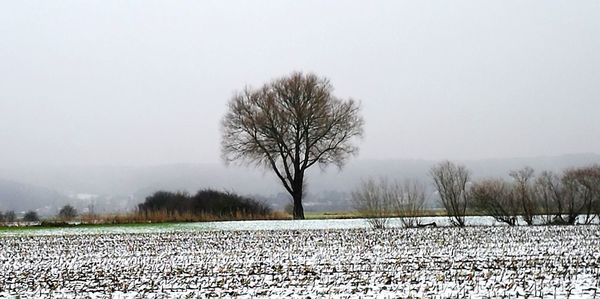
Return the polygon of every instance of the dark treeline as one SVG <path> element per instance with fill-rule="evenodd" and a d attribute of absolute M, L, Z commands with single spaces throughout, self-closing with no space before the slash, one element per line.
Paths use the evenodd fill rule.
<path fill-rule="evenodd" d="M 25 213 L 21 219 L 19 219 L 14 211 L 8 211 L 4 212 L 0 211 L 0 224 L 8 224 L 20 221 L 27 222 L 36 222 L 40 220 L 38 215 L 37 212 L 30 210 Z"/>
<path fill-rule="evenodd" d="M 234 218 L 240 215 L 267 215 L 271 213 L 271 209 L 266 205 L 251 198 L 245 197 L 229 192 L 222 192 L 208 189 L 198 191 L 194 196 L 186 192 L 177 192 L 159 191 L 146 198 L 145 202 L 138 205 L 138 209 L 140 213 L 158 212 L 165 212 L 169 214 L 177 213 L 182 214 L 193 214 L 197 215 L 206 214 L 210 214 L 222 217 Z"/>
<path fill-rule="evenodd" d="M 8 211 L 4 212 L 0 211 L 0 223 L 6 223 L 15 222 L 17 219 L 17 217 L 14 211 Z"/>

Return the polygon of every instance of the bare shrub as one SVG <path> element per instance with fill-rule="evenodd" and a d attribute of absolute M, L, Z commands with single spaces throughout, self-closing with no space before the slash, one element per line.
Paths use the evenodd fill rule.
<path fill-rule="evenodd" d="M 64 221 L 68 221 L 74 219 L 78 214 L 76 209 L 72 206 L 67 204 L 61 208 L 58 215 L 60 219 Z"/>
<path fill-rule="evenodd" d="M 423 213 L 425 198 L 425 186 L 421 183 L 415 180 L 405 180 L 403 184 L 395 183 L 389 190 L 394 193 L 396 214 L 399 218 L 405 227 L 417 227 L 421 225 L 420 217 Z"/>
<path fill-rule="evenodd" d="M 143 214 L 147 214 L 150 212 L 162 212 L 175 215 L 213 214 L 217 218 L 228 218 L 235 219 L 241 214 L 245 214 L 252 218 L 252 215 L 268 215 L 272 213 L 271 208 L 265 204 L 252 198 L 241 196 L 237 194 L 229 192 L 223 192 L 210 189 L 204 189 L 199 191 L 193 196 L 185 192 L 177 192 L 159 191 L 150 196 L 142 203 L 138 205 L 138 211 Z"/>
<path fill-rule="evenodd" d="M 23 221 L 30 222 L 36 222 L 40 220 L 40 219 L 36 211 L 31 210 L 27 212 L 26 212 L 23 217 Z"/>
<path fill-rule="evenodd" d="M 387 227 L 389 213 L 392 209 L 395 202 L 396 192 L 395 187 L 388 184 L 387 180 L 381 179 L 378 182 L 371 178 L 362 182 L 358 188 L 351 193 L 353 203 L 356 210 L 365 218 L 366 218 L 371 227 L 377 229 L 383 229 Z"/>
<path fill-rule="evenodd" d="M 406 180 L 402 183 L 396 181 L 390 182 L 384 178 L 378 180 L 370 179 L 362 182 L 359 188 L 352 193 L 352 198 L 355 208 L 369 223 L 374 228 L 386 228 L 388 222 L 388 218 L 392 216 L 397 216 L 405 227 L 418 227 L 421 223 L 419 218 L 423 213 L 423 209 L 425 198 L 425 188 L 423 184 L 413 180 Z"/>
<path fill-rule="evenodd" d="M 430 170 L 430 174 L 433 179 L 436 188 L 440 197 L 442 203 L 446 211 L 451 223 L 455 226 L 464 227 L 466 210 L 469 202 L 469 196 L 467 188 L 467 183 L 470 177 L 470 173 L 466 167 L 462 165 L 457 165 L 447 160 L 436 165 Z"/>
<path fill-rule="evenodd" d="M 471 193 L 473 200 L 473 204 L 476 209 L 483 212 L 491 216 L 498 221 L 506 223 L 511 226 L 515 227 L 520 210 L 520 206 L 516 199 L 513 188 L 510 184 L 500 179 L 487 179 L 478 182 L 473 185 L 471 189 Z"/>

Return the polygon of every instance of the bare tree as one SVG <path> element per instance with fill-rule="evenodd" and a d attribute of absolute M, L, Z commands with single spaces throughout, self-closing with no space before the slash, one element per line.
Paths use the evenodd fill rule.
<path fill-rule="evenodd" d="M 534 170 L 529 167 L 525 167 L 519 170 L 512 171 L 508 174 L 513 178 L 515 185 L 515 195 L 517 200 L 521 206 L 521 211 L 523 220 L 529 225 L 533 225 L 534 218 L 538 212 L 536 209 L 536 204 L 535 193 L 532 184 L 532 179 L 534 175 Z"/>
<path fill-rule="evenodd" d="M 420 217 L 422 217 L 425 199 L 425 186 L 421 183 L 415 180 L 405 180 L 403 184 L 395 183 L 395 185 L 392 189 L 394 194 L 396 210 L 396 215 L 398 216 L 405 227 L 417 227 L 421 225 Z"/>
<path fill-rule="evenodd" d="M 436 165 L 430 170 L 430 174 L 433 180 L 443 205 L 446 210 L 452 224 L 456 226 L 463 227 L 465 226 L 465 217 L 466 211 L 469 201 L 469 196 L 467 188 L 467 184 L 470 178 L 470 173 L 466 167 L 461 165 L 457 165 L 447 160 Z"/>
<path fill-rule="evenodd" d="M 534 185 L 537 201 L 538 211 L 544 224 L 553 224 L 558 219 L 562 219 L 562 186 L 560 177 L 554 173 L 549 171 L 543 171 L 536 179 Z"/>
<path fill-rule="evenodd" d="M 584 187 L 579 184 L 574 174 L 569 173 L 569 171 L 565 171 L 562 177 L 561 182 L 562 190 L 560 198 L 557 198 L 557 204 L 561 207 L 560 212 L 557 216 L 557 220 L 556 223 L 567 224 L 575 224 L 577 221 L 584 207 L 586 199 L 589 195 Z"/>
<path fill-rule="evenodd" d="M 486 179 L 472 184 L 471 193 L 473 200 L 473 204 L 475 208 L 486 213 L 498 221 L 506 223 L 511 226 L 515 227 L 520 210 L 520 206 L 515 197 L 513 186 L 500 179 Z"/>
<path fill-rule="evenodd" d="M 222 152 L 224 160 L 228 163 L 235 161 L 271 168 L 293 198 L 293 219 L 304 219 L 302 201 L 305 171 L 316 163 L 323 168 L 331 164 L 342 167 L 351 156 L 357 153 L 358 149 L 353 143 L 353 139 L 363 137 L 363 120 L 359 114 L 359 105 L 353 99 L 345 100 L 339 99 L 332 94 L 333 88 L 328 79 L 319 77 L 314 74 L 304 74 L 297 72 L 289 76 L 274 80 L 257 89 L 247 88 L 237 94 L 230 100 L 227 112 L 222 121 Z"/>
<path fill-rule="evenodd" d="M 593 165 L 593 166 L 574 168 L 566 170 L 563 177 L 563 182 L 569 194 L 566 195 L 569 218 L 573 223 L 578 215 L 584 215 L 583 223 L 588 224 L 592 223 L 598 212 L 597 209 L 600 198 L 600 165 Z"/>
<path fill-rule="evenodd" d="M 561 177 L 550 172 L 544 172 L 536 179 L 536 189 L 542 209 L 546 215 L 544 221 L 546 224 L 575 224 L 581 215 L 584 215 L 583 222 L 587 224 L 592 223 L 595 217 L 599 217 L 600 203 L 600 166 L 595 165 L 586 167 L 566 169 Z"/>
<path fill-rule="evenodd" d="M 387 228 L 388 218 L 396 199 L 398 190 L 397 185 L 391 185 L 384 179 L 380 179 L 378 182 L 371 178 L 362 182 L 358 188 L 351 193 L 353 203 L 355 208 L 362 216 L 366 218 L 372 228 L 381 229 Z"/>

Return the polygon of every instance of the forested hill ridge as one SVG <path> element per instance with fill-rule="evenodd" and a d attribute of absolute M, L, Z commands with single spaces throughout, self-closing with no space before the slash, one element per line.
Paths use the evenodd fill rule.
<path fill-rule="evenodd" d="M 83 209 L 92 208 L 99 212 L 120 209 L 129 209 L 134 207 L 149 195 L 158 190 L 186 190 L 192 192 L 205 188 L 230 191 L 259 198 L 270 203 L 277 209 L 287 203 L 287 197 L 283 188 L 271 172 L 247 167 L 227 167 L 220 163 L 211 164 L 175 164 L 152 166 L 129 167 L 119 166 L 37 167 L 33 169 L 0 169 L 0 209 L 26 210 L 39 207 L 60 208 L 53 206 L 69 202 Z M 356 159 L 340 170 L 334 167 L 324 170 L 316 168 L 309 171 L 307 181 L 307 208 L 320 209 L 318 203 L 325 201 L 334 201 L 325 206 L 331 209 L 349 208 L 346 195 L 365 177 L 397 179 L 412 178 L 421 180 L 428 184 L 430 180 L 428 173 L 431 166 L 438 161 L 428 160 L 366 160 Z M 600 154 L 574 154 L 548 157 L 521 158 L 456 161 L 465 165 L 471 170 L 474 178 L 493 177 L 507 177 L 510 170 L 528 166 L 537 171 L 550 170 L 558 172 L 566 168 L 600 163 Z"/>

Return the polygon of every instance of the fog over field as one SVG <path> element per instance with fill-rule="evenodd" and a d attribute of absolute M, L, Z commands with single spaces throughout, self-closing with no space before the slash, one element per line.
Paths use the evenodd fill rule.
<path fill-rule="evenodd" d="M 23 210 L 43 208 L 42 213 L 54 213 L 62 204 L 71 203 L 83 210 L 93 203 L 97 212 L 106 212 L 131 209 L 149 195 L 158 190 L 185 191 L 193 193 L 200 189 L 210 187 L 219 190 L 233 191 L 255 197 L 268 203 L 275 208 L 280 209 L 290 202 L 290 198 L 272 172 L 242 167 L 227 167 L 218 163 L 206 164 L 173 164 L 131 167 L 117 166 L 77 167 L 51 167 L 22 170 L 0 170 L 0 196 L 4 199 L 0 204 L 0 210 L 5 209 Z M 425 160 L 355 160 L 342 169 L 331 168 L 323 171 L 317 168 L 310 171 L 307 183 L 307 209 L 312 210 L 330 210 L 351 209 L 350 192 L 364 179 L 385 177 L 398 180 L 417 179 L 425 183 L 429 189 L 429 205 L 439 205 L 434 193 L 431 178 L 428 174 L 429 168 L 437 161 Z M 476 160 L 463 161 L 472 171 L 475 178 L 498 177 L 507 177 L 509 171 L 529 166 L 539 171 L 548 170 L 559 172 L 565 168 L 600 163 L 600 154 L 580 154 L 549 157 Z"/>
<path fill-rule="evenodd" d="M 600 4 L 596 1 L 400 1 L 304 1 L 300 2 L 236 1 L 189 1 L 163 2 L 103 0 L 82 2 L 8 1 L 0 6 L 0 208 L 33 209 L 36 201 L 59 204 L 75 198 L 112 208 L 127 209 L 157 188 L 191 191 L 208 187 L 270 197 L 285 192 L 271 172 L 241 167 L 225 168 L 220 155 L 221 121 L 231 97 L 246 86 L 257 87 L 270 80 L 297 71 L 312 72 L 329 78 L 337 97 L 359 99 L 365 124 L 363 139 L 356 143 L 360 151 L 341 172 L 333 167 L 323 173 L 317 168 L 309 170 L 307 198 L 336 197 L 325 192 L 348 192 L 363 176 L 424 177 L 430 164 L 443 159 L 465 161 L 476 176 L 505 175 L 508 169 L 529 165 L 537 169 L 555 169 L 597 162 L 600 151 L 600 54 Z"/>

